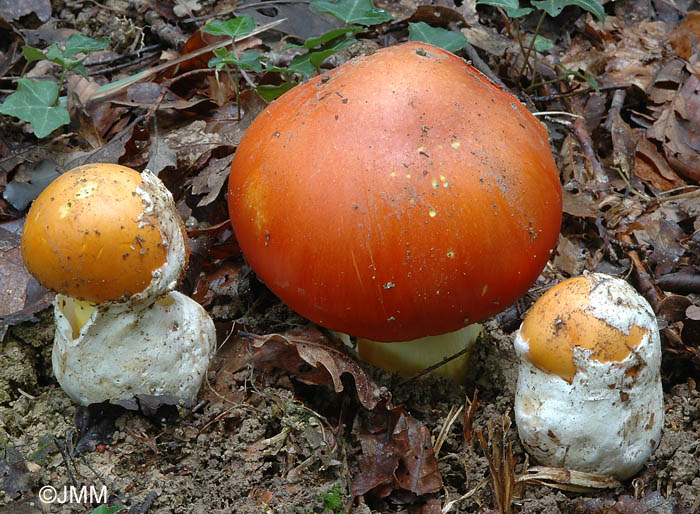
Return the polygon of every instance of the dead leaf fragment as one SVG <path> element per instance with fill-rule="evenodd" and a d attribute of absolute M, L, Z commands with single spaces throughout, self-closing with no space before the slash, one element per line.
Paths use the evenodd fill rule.
<path fill-rule="evenodd" d="M 680 90 L 674 97 L 670 104 L 666 106 L 657 120 L 647 131 L 647 136 L 660 141 L 663 145 L 664 151 L 672 168 L 681 175 L 696 182 L 700 182 L 700 81 L 695 75 L 690 75 Z"/>
<path fill-rule="evenodd" d="M 673 170 L 664 156 L 660 154 L 655 145 L 643 136 L 638 142 L 635 150 L 634 173 L 642 180 L 649 183 L 656 189 L 665 191 L 685 185 L 685 181 Z"/>
<path fill-rule="evenodd" d="M 12 0 L 0 0 L 0 15 L 5 21 L 10 22 L 18 20 L 25 15 L 35 14 L 41 22 L 46 22 L 51 16 L 52 10 L 50 0 L 24 0 L 20 1 Z"/>
<path fill-rule="evenodd" d="M 700 50 L 700 11 L 689 11 L 684 21 L 677 27 L 673 30 L 669 36 L 669 41 L 676 54 L 683 59 L 688 60 L 690 56 L 696 53 Z"/>
<path fill-rule="evenodd" d="M 438 491 L 442 486 L 442 481 L 432 446 L 428 429 L 399 407 L 392 407 L 388 404 L 380 404 L 363 423 L 361 419 L 356 420 L 353 427 L 353 435 L 360 443 L 361 453 L 358 457 L 359 473 L 354 477 L 351 487 L 351 493 L 356 496 L 370 492 L 379 497 L 386 497 L 396 488 L 406 489 L 418 495 L 422 495 Z"/>

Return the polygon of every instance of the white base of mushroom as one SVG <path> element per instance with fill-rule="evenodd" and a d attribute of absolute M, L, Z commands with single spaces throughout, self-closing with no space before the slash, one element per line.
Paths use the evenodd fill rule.
<path fill-rule="evenodd" d="M 173 396 L 184 401 L 193 401 L 196 397 L 215 350 L 216 336 L 214 324 L 205 310 L 194 300 L 177 292 L 171 292 L 154 302 L 111 304 L 97 307 L 81 329 L 75 314 L 81 312 L 72 298 L 58 294 L 54 303 L 56 327 L 52 359 L 54 372 L 62 388 L 75 402 L 84 405 L 106 401 L 130 400 L 140 394 Z"/>
<path fill-rule="evenodd" d="M 621 480 L 629 478 L 638 472 L 650 457 L 660 440 L 664 416 L 663 394 L 659 371 L 661 354 L 658 332 L 653 332 L 640 346 L 621 362 L 601 362 L 590 359 L 590 351 L 576 347 L 573 354 L 577 372 L 571 383 L 554 374 L 539 369 L 526 359 L 528 346 L 518 332 L 515 342 L 515 348 L 521 359 L 514 409 L 516 423 L 521 440 L 528 453 L 541 464 L 587 472 L 611 475 Z"/>

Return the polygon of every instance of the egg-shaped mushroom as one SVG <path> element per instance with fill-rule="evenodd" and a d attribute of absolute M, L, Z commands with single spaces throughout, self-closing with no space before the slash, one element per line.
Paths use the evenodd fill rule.
<path fill-rule="evenodd" d="M 82 166 L 66 172 L 49 185 L 36 199 L 27 215 L 22 236 L 22 255 L 26 266 L 39 282 L 58 293 L 54 301 L 56 328 L 52 359 L 54 372 L 61 386 L 72 399 L 81 404 L 126 400 L 142 394 L 173 396 L 186 402 L 194 401 L 216 347 L 215 327 L 207 312 L 191 298 L 173 291 L 186 267 L 188 255 L 185 229 L 170 192 L 156 176 L 146 170 L 142 173 L 120 165 L 100 163 Z"/>
<path fill-rule="evenodd" d="M 561 188 L 545 128 L 515 97 L 496 86 L 454 54 L 424 43 L 405 43 L 351 61 L 290 90 L 262 111 L 245 133 L 233 160 L 229 184 L 229 204 L 232 223 L 243 253 L 261 280 L 292 309 L 324 327 L 379 341 L 402 341 L 454 331 L 501 311 L 529 289 L 547 261 L 556 242 L 561 219 Z"/>
<path fill-rule="evenodd" d="M 541 464 L 612 475 L 620 479 L 629 478 L 639 471 L 660 441 L 664 415 L 663 394 L 660 376 L 661 348 L 656 318 L 648 302 L 623 280 L 599 273 L 589 273 L 565 281 L 548 290 L 529 310 L 515 340 L 515 349 L 521 360 L 514 409 L 519 435 L 527 451 Z"/>

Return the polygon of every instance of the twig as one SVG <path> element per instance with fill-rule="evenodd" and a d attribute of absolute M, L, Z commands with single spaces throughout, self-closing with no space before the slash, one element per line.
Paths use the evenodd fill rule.
<path fill-rule="evenodd" d="M 594 150 L 593 142 L 584 123 L 584 114 L 582 105 L 580 99 L 571 97 L 570 102 L 571 110 L 580 117 L 575 118 L 573 124 L 573 130 L 579 141 L 583 151 L 590 164 L 591 170 L 593 173 L 597 192 L 602 192 L 606 190 L 609 181 L 607 176 Z"/>
<path fill-rule="evenodd" d="M 497 76 L 481 58 L 471 44 L 467 40 L 465 50 L 469 59 L 476 68 L 493 82 L 506 91 L 512 93 L 502 80 Z"/>
<path fill-rule="evenodd" d="M 459 409 L 454 406 L 451 407 L 444 424 L 443 424 L 436 440 L 433 446 L 434 454 L 436 458 L 452 426 L 461 412 L 464 406 L 459 406 Z"/>
<path fill-rule="evenodd" d="M 532 100 L 537 102 L 542 101 L 549 101 L 574 96 L 587 94 L 596 91 L 594 87 L 587 87 L 589 88 L 579 89 L 561 93 L 555 93 L 548 95 L 531 97 Z M 629 88 L 633 85 L 629 83 L 623 83 L 625 84 L 620 84 L 605 86 L 599 86 L 597 91 L 603 91 Z"/>
<path fill-rule="evenodd" d="M 86 102 L 89 105 L 96 102 L 105 101 L 121 93 L 135 83 L 140 82 L 155 76 L 164 71 L 170 68 L 195 57 L 203 55 L 216 49 L 230 45 L 232 41 L 227 39 L 202 48 L 173 60 L 143 71 L 125 79 L 100 87 L 96 93 Z M 236 38 L 235 42 L 241 41 L 248 38 L 266 31 L 286 21 L 286 17 L 256 28 L 252 33 L 244 37 Z"/>
<path fill-rule="evenodd" d="M 214 18 L 218 18 L 233 14 L 237 11 L 244 9 L 263 6 L 268 7 L 275 4 L 310 3 L 311 0 L 269 0 L 271 1 L 258 2 L 237 6 L 237 7 L 220 12 L 194 17 L 187 18 L 182 20 L 183 23 L 191 23 L 198 22 Z"/>
<path fill-rule="evenodd" d="M 637 277 L 639 289 L 641 293 L 647 300 L 655 312 L 656 312 L 662 299 L 661 294 L 657 291 L 645 266 L 636 250 L 628 250 L 627 254 L 632 261 Z M 631 238 L 628 234 L 623 234 L 619 237 L 623 242 L 632 245 L 634 244 Z"/>

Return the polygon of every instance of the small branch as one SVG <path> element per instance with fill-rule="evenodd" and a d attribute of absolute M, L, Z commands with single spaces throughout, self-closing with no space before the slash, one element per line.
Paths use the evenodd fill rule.
<path fill-rule="evenodd" d="M 573 126 L 573 130 L 579 141 L 583 151 L 590 164 L 594 177 L 597 192 L 601 192 L 607 189 L 609 180 L 595 152 L 593 142 L 585 125 L 585 118 L 582 104 L 580 99 L 571 97 L 570 102 L 571 110 L 579 116 L 574 119 Z"/>

